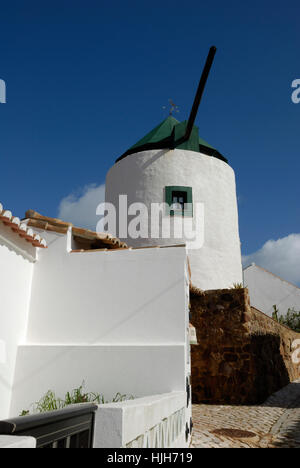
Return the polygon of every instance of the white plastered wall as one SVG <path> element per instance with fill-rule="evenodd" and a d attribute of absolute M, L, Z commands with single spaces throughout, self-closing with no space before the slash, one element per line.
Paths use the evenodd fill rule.
<path fill-rule="evenodd" d="M 280 313 L 285 315 L 290 307 L 298 311 L 300 310 L 300 289 L 292 284 L 278 277 L 254 264 L 253 264 L 244 269 L 244 284 L 249 290 L 251 305 L 261 311 L 270 316 L 274 313 L 273 305 L 276 305 Z"/>
<path fill-rule="evenodd" d="M 156 345 L 152 346 L 142 345 L 137 346 L 131 345 L 109 345 L 69 346 L 49 345 L 39 346 L 27 345 L 19 348 L 11 412 L 11 416 L 19 415 L 22 410 L 32 409 L 31 405 L 42 397 L 48 390 L 52 390 L 60 397 L 64 397 L 66 392 L 78 387 L 85 380 L 85 391 L 102 393 L 108 402 L 119 392 L 124 395 L 132 396 L 136 398 L 175 391 L 185 391 L 185 354 L 184 345 Z"/>
<path fill-rule="evenodd" d="M 23 343 L 25 339 L 29 306 L 30 299 L 31 285 L 34 261 L 36 257 L 36 249 L 27 242 L 13 233 L 11 229 L 0 223 L 0 331 L 0 419 L 6 419 L 9 415 L 9 410 L 11 399 L 13 382 L 16 360 L 18 346 Z"/>
<path fill-rule="evenodd" d="M 66 237 L 58 238 L 46 252 L 42 252 L 34 273 L 27 340 L 28 344 L 137 344 L 185 343 L 184 311 L 186 306 L 185 283 L 186 248 L 180 247 L 159 249 L 123 250 L 99 252 L 69 253 L 63 245 L 66 241 Z"/>
<path fill-rule="evenodd" d="M 39 262 L 35 266 L 27 336 L 25 344 L 19 348 L 11 409 L 12 416 L 29 407 L 50 389 L 62 396 L 85 381 L 87 391 L 102 392 L 108 401 L 118 392 L 137 397 L 186 390 L 186 375 L 189 371 L 188 321 L 188 281 L 186 247 L 98 252 L 72 253 L 68 250 L 71 244 L 69 231 L 67 236 L 43 233 L 48 245 L 47 251 L 40 252 Z"/>

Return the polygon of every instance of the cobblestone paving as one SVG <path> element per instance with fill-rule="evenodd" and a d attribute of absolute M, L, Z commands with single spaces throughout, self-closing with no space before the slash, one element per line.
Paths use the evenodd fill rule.
<path fill-rule="evenodd" d="M 259 406 L 231 406 L 193 405 L 193 415 L 194 427 L 192 443 L 192 448 L 300 448 L 300 380 L 292 383 L 280 391 L 273 395 L 263 404 Z M 237 429 L 254 433 L 253 437 L 237 438 L 212 433 L 221 429 Z"/>

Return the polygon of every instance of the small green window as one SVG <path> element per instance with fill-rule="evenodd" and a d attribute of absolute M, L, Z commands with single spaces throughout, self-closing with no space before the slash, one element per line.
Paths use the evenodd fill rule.
<path fill-rule="evenodd" d="M 165 189 L 165 200 L 171 209 L 170 210 L 170 215 L 172 216 L 176 215 L 177 216 L 193 216 L 193 206 L 192 189 L 191 187 L 175 186 L 166 186 Z"/>

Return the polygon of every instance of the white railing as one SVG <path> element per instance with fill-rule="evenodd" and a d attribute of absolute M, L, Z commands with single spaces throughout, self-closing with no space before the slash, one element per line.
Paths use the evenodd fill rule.
<path fill-rule="evenodd" d="M 94 448 L 183 448 L 187 446 L 185 431 L 186 423 L 186 392 L 173 392 L 166 394 L 151 396 L 123 402 L 100 405 L 96 414 L 94 442 Z"/>

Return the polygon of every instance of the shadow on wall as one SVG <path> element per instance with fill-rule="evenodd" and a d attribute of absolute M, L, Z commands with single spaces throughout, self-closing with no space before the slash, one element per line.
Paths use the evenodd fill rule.
<path fill-rule="evenodd" d="M 251 335 L 251 351 L 254 369 L 254 381 L 251 383 L 252 391 L 249 397 L 249 403 L 263 403 L 269 396 L 290 383 L 290 379 L 289 374 L 281 353 L 281 341 L 279 336 L 269 334 L 264 335 Z"/>
<path fill-rule="evenodd" d="M 193 391 L 193 403 L 220 404 L 238 404 L 253 405 L 263 403 L 269 396 L 290 383 L 290 377 L 281 353 L 280 338 L 281 337 L 269 334 L 264 335 L 257 335 L 251 336 L 250 342 L 243 347 L 226 347 L 211 353 L 209 350 L 203 351 L 202 358 L 207 364 L 206 368 L 201 377 L 198 373 L 199 369 L 193 367 L 192 375 L 195 377 L 192 381 Z M 218 368 L 216 375 L 211 371 L 215 368 Z M 217 355 L 221 358 L 219 363 L 216 359 Z M 195 383 L 203 380 L 201 385 Z"/>

